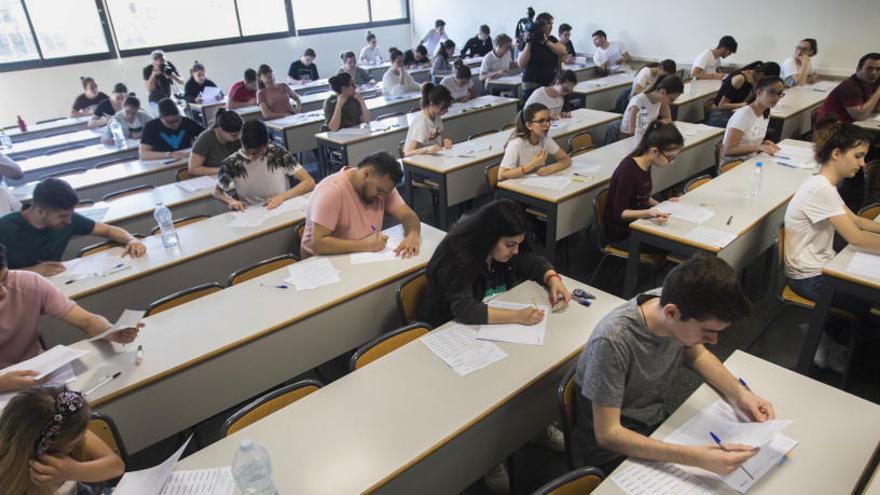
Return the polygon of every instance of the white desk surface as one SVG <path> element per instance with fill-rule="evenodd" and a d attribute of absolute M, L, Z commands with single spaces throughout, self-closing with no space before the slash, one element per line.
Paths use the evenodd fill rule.
<path fill-rule="evenodd" d="M 860 121 L 855 122 L 855 125 L 857 125 L 868 130 L 876 132 L 880 132 L 880 113 L 873 114 L 867 119 Z"/>
<path fill-rule="evenodd" d="M 464 377 L 457 375 L 420 342 L 414 341 L 297 402 L 190 456 L 177 466 L 182 469 L 228 466 L 240 438 L 250 438 L 267 448 L 275 466 L 295 466 L 295 469 L 279 469 L 273 472 L 280 493 L 347 494 L 370 492 L 429 456 L 479 421 L 501 407 L 537 379 L 565 364 L 580 352 L 596 323 L 623 300 L 564 277 L 568 288 L 582 287 L 598 296 L 590 308 L 573 303 L 563 312 L 550 314 L 544 346 L 498 343 L 509 356 Z M 500 296 L 502 300 L 528 302 L 532 299 L 547 302 L 547 291 L 533 282 L 527 282 Z"/>
<path fill-rule="evenodd" d="M 681 197 L 680 203 L 698 207 L 703 205 L 716 213 L 701 225 L 730 233 L 739 237 L 759 223 L 771 212 L 786 204 L 797 191 L 803 181 L 813 174 L 813 170 L 797 169 L 779 165 L 767 158 L 753 158 Z M 683 244 L 714 252 L 721 251 L 716 247 L 703 244 L 690 238 L 687 233 L 697 225 L 687 221 L 678 219 L 673 214 L 667 223 L 660 225 L 650 220 L 640 219 L 630 224 L 630 228 L 671 239 Z M 748 200 L 744 195 L 757 161 L 762 161 L 764 165 L 761 196 Z M 793 140 L 783 140 L 785 144 L 807 147 L 812 143 Z M 726 222 L 732 217 L 730 225 Z"/>
<path fill-rule="evenodd" d="M 880 495 L 880 466 L 873 474 L 868 483 L 863 493 L 865 495 Z"/>
<path fill-rule="evenodd" d="M 12 149 L 6 153 L 9 157 L 24 153 L 28 153 L 77 143 L 82 143 L 96 140 L 100 138 L 103 132 L 103 128 L 98 129 L 85 129 L 57 135 L 40 138 L 14 143 Z"/>
<path fill-rule="evenodd" d="M 520 73 L 497 77 L 486 81 L 485 84 L 490 85 L 517 86 L 522 84 L 522 74 Z"/>
<path fill-rule="evenodd" d="M 140 144 L 139 140 L 130 139 L 126 141 L 126 147 L 121 149 L 111 145 L 97 144 L 92 145 L 48 155 L 43 155 L 17 161 L 23 172 L 32 174 L 40 170 L 62 165 L 69 163 L 92 159 L 97 160 L 117 154 L 125 153 L 137 150 Z"/>
<path fill-rule="evenodd" d="M 574 94 L 589 95 L 593 93 L 602 92 L 632 84 L 634 76 L 632 72 L 627 71 L 613 74 L 603 77 L 592 79 L 578 83 L 574 88 Z"/>
<path fill-rule="evenodd" d="M 45 131 L 53 129 L 58 129 L 73 126 L 86 125 L 91 118 L 91 116 L 79 117 L 65 118 L 39 124 L 28 124 L 26 132 L 22 132 L 17 126 L 3 131 L 10 136 L 25 136 L 28 134 L 40 131 Z"/>
<path fill-rule="evenodd" d="M 303 83 L 300 81 L 293 82 L 287 81 L 288 86 L 292 89 L 296 91 L 304 90 L 308 90 L 325 87 L 329 85 L 329 78 L 322 78 L 314 81 L 310 81 L 307 83 Z"/>
<path fill-rule="evenodd" d="M 183 181 L 166 184 L 158 186 L 154 189 L 119 198 L 107 203 L 102 201 L 96 202 L 94 206 L 110 206 L 102 221 L 104 223 L 114 224 L 124 220 L 143 215 L 151 215 L 157 204 L 161 202 L 170 207 L 207 198 L 213 195 L 213 187 L 199 190 L 194 192 L 188 192 L 179 185 L 199 179 L 195 178 Z M 149 232 L 138 232 L 145 234 Z"/>
<path fill-rule="evenodd" d="M 805 111 L 822 103 L 829 93 L 829 91 L 816 89 L 811 86 L 799 86 L 792 88 L 786 88 L 784 97 L 771 110 L 770 119 L 787 119 L 801 112 Z"/>
<path fill-rule="evenodd" d="M 701 101 L 717 94 L 721 86 L 721 80 L 709 79 L 704 80 L 692 80 L 684 84 L 684 91 L 671 106 L 681 106 L 697 100 Z M 695 86 L 695 89 L 690 89 Z"/>
<path fill-rule="evenodd" d="M 743 378 L 754 391 L 773 403 L 777 418 L 795 420 L 783 433 L 799 442 L 785 463 L 774 468 L 750 490 L 748 494 L 835 494 L 850 493 L 874 450 L 880 437 L 880 406 L 740 351 L 736 351 L 724 362 L 734 375 Z M 699 411 L 719 398 L 718 394 L 703 383 L 692 396 L 653 433 L 651 438 L 662 439 Z M 607 479 L 592 493 L 596 495 L 608 495 L 625 493 L 612 479 Z M 706 476 L 706 480 L 719 494 L 733 494 L 737 493 L 719 481 Z M 632 461 L 625 461 L 615 472 L 625 469 Z"/>
<path fill-rule="evenodd" d="M 261 109 L 259 105 L 252 105 L 250 106 L 241 107 L 233 110 L 237 113 L 243 118 L 247 116 L 254 115 L 256 114 L 261 121 L 262 117 Z"/>
<path fill-rule="evenodd" d="M 217 107 L 225 107 L 228 101 L 226 96 L 221 99 L 208 102 L 203 102 L 205 101 L 199 103 L 195 102 L 188 102 L 186 105 L 195 110 L 200 111 L 208 108 Z"/>
<path fill-rule="evenodd" d="M 854 254 L 860 251 L 858 248 L 848 245 L 836 255 L 832 261 L 823 268 L 823 275 L 831 276 L 875 289 L 880 290 L 880 273 L 873 274 L 876 276 L 869 276 L 853 273 L 848 270 L 848 266 Z M 876 255 L 880 253 L 864 250 L 864 252 Z"/>

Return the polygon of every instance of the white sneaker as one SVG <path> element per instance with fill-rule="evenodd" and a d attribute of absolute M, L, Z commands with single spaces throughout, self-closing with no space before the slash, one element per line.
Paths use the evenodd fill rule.
<path fill-rule="evenodd" d="M 484 477 L 484 482 L 488 490 L 493 493 L 503 495 L 510 493 L 510 481 L 508 473 L 504 464 L 502 463 L 492 468 Z"/>
<path fill-rule="evenodd" d="M 835 343 L 828 352 L 826 361 L 829 368 L 836 373 L 843 375 L 845 373 L 847 365 L 847 359 L 848 347 Z"/>
<path fill-rule="evenodd" d="M 823 330 L 813 360 L 814 364 L 820 369 L 825 370 L 829 368 L 828 357 L 834 343 Z"/>
<path fill-rule="evenodd" d="M 559 427 L 557 422 L 554 422 L 546 426 L 544 430 L 529 442 L 543 447 L 553 452 L 561 453 L 565 453 L 565 445 L 564 434 Z"/>

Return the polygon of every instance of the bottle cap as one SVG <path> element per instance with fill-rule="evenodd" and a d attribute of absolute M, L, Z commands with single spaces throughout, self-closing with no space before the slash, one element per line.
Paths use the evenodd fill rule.
<path fill-rule="evenodd" d="M 760 162 L 756 162 L 756 167 L 760 167 L 759 168 L 763 166 L 763 163 L 759 161 Z"/>
<path fill-rule="evenodd" d="M 242 438 L 239 442 L 239 446 L 244 450 L 248 450 L 253 449 L 254 445 L 253 441 L 249 438 Z"/>

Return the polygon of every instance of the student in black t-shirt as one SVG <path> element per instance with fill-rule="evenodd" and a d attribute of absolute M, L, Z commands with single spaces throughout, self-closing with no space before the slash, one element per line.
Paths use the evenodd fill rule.
<path fill-rule="evenodd" d="M 139 153 L 141 160 L 156 160 L 170 158 L 186 158 L 189 154 L 187 149 L 191 147 L 196 138 L 204 131 L 203 127 L 188 117 L 182 117 L 176 103 L 167 97 L 158 103 L 159 117 L 150 121 L 145 125 L 141 138 Z"/>
<path fill-rule="evenodd" d="M 526 35 L 527 41 L 518 57 L 517 64 L 523 70 L 522 81 L 522 97 L 525 101 L 536 88 L 552 84 L 555 78 L 560 65 L 559 60 L 566 55 L 566 48 L 555 37 L 551 36 L 554 18 L 548 13 L 542 13 L 537 16 L 530 32 Z"/>
<path fill-rule="evenodd" d="M 462 58 L 471 57 L 481 57 L 492 51 L 493 47 L 490 32 L 489 26 L 484 24 L 480 26 L 478 34 L 476 36 L 469 39 L 461 50 L 460 55 Z"/>
<path fill-rule="evenodd" d="M 409 49 L 404 52 L 404 65 L 408 68 L 422 67 L 429 66 L 431 63 L 427 49 L 424 45 L 419 45 L 414 49 Z"/>
<path fill-rule="evenodd" d="M 172 83 L 185 84 L 177 71 L 176 67 L 165 59 L 165 53 L 161 50 L 154 50 L 151 54 L 151 64 L 143 68 L 143 78 L 145 82 L 145 88 L 148 93 L 148 100 L 150 104 L 150 108 L 153 115 L 159 115 L 158 102 L 164 98 L 168 98 L 172 96 Z"/>
<path fill-rule="evenodd" d="M 566 23 L 564 23 L 559 26 L 558 32 L 559 36 L 559 43 L 563 45 L 566 50 L 566 54 L 563 58 L 563 63 L 567 64 L 571 64 L 575 62 L 576 53 L 571 38 L 572 26 Z"/>
<path fill-rule="evenodd" d="M 315 81 L 319 79 L 317 67 L 314 63 L 316 56 L 315 50 L 311 48 L 307 48 L 300 59 L 291 63 L 288 73 L 288 78 L 289 82 L 304 82 Z"/>
<path fill-rule="evenodd" d="M 111 96 L 98 104 L 94 111 L 94 113 L 88 124 L 88 128 L 95 128 L 102 127 L 108 123 L 110 118 L 122 109 L 124 100 L 128 95 L 128 91 L 126 85 L 120 82 L 115 85 Z"/>
<path fill-rule="evenodd" d="M 94 79 L 90 77 L 81 77 L 82 86 L 84 90 L 75 100 L 71 108 L 70 117 L 78 117 L 92 115 L 95 109 L 100 102 L 109 98 L 105 93 L 98 91 L 98 87 Z"/>
<path fill-rule="evenodd" d="M 203 101 L 201 94 L 205 87 L 217 87 L 215 83 L 206 77 L 206 70 L 205 66 L 196 60 L 190 72 L 191 76 L 186 83 L 184 89 L 185 100 L 189 103 L 209 103 Z M 223 99 L 223 97 L 222 92 L 218 95 L 218 101 Z"/>

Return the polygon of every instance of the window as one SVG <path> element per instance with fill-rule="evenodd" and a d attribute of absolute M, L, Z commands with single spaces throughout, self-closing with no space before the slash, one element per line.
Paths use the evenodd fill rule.
<path fill-rule="evenodd" d="M 6 63 L 40 59 L 22 4 L 20 0 L 0 0 L 0 63 Z"/>
<path fill-rule="evenodd" d="M 77 56 L 110 52 L 104 33 L 102 23 L 94 0 L 65 0 L 61 2 L 54 0 L 26 0 L 26 4 L 42 55 L 45 59 Z"/>
<path fill-rule="evenodd" d="M 106 0 L 119 49 L 123 51 L 195 42 L 240 37 L 235 14 L 235 5 L 233 0 Z"/>
<path fill-rule="evenodd" d="M 333 0 L 329 1 L 301 0 L 292 0 L 296 30 L 302 30 L 368 23 L 369 19 L 367 0 Z"/>
<path fill-rule="evenodd" d="M 237 0 L 238 13 L 242 36 L 249 36 L 276 33 L 287 33 L 289 30 L 285 0 Z"/>
<path fill-rule="evenodd" d="M 401 19 L 407 18 L 407 11 L 406 0 L 370 0 L 372 18 L 371 21 L 374 22 Z"/>

